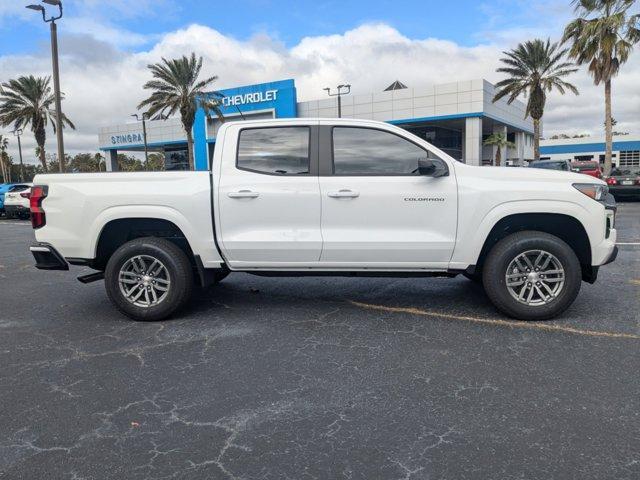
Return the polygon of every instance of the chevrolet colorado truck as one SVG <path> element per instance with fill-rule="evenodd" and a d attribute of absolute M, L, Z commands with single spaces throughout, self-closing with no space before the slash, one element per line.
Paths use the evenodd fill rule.
<path fill-rule="evenodd" d="M 111 302 L 123 313 L 137 320 L 159 320 L 170 316 L 187 302 L 195 285 L 209 286 L 234 271 L 267 276 L 337 275 L 346 276 L 464 276 L 481 283 L 494 305 L 505 314 L 523 320 L 545 320 L 561 314 L 577 297 L 582 281 L 595 282 L 599 267 L 616 259 L 615 207 L 606 203 L 607 187 L 603 181 L 575 173 L 519 168 L 492 168 L 463 165 L 422 139 L 396 126 L 373 121 L 338 119 L 280 119 L 226 123 L 219 129 L 209 171 L 37 175 L 29 198 L 36 241 L 30 248 L 39 269 L 68 270 L 69 264 L 89 266 L 97 272 L 78 278 L 85 283 L 103 279 Z"/>

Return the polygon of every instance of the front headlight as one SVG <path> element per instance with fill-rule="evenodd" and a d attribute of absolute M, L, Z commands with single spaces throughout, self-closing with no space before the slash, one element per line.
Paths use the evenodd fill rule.
<path fill-rule="evenodd" d="M 582 193 L 595 200 L 600 201 L 604 200 L 607 195 L 609 191 L 608 186 L 599 184 L 589 184 L 577 183 L 572 186 Z"/>

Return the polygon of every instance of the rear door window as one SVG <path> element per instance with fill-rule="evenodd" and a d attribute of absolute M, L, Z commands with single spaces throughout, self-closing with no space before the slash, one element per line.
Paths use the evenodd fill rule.
<path fill-rule="evenodd" d="M 258 173 L 276 175 L 301 175 L 310 173 L 310 156 L 309 149 L 310 131 L 309 127 L 269 127 L 266 128 L 243 129 L 240 133 L 237 158 L 237 168 Z"/>

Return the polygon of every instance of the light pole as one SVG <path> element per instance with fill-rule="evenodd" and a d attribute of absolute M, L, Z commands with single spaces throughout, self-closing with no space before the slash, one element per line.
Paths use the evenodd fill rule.
<path fill-rule="evenodd" d="M 143 128 L 143 137 L 145 157 L 145 170 L 149 169 L 148 168 L 148 144 L 147 140 L 146 121 L 149 117 L 147 112 L 143 112 L 141 115 L 142 124 Z M 135 120 L 140 121 L 139 115 L 137 113 L 130 116 L 137 118 Z"/>
<path fill-rule="evenodd" d="M 24 169 L 22 152 L 21 145 L 21 140 L 20 138 L 24 130 L 20 129 L 15 129 L 12 133 L 17 137 L 19 153 L 20 167 L 20 181 L 24 183 Z"/>
<path fill-rule="evenodd" d="M 56 115 L 57 157 L 58 155 L 60 172 L 64 172 L 64 147 L 60 89 L 59 68 L 58 52 L 57 31 L 57 27 L 56 20 L 62 19 L 63 13 L 62 3 L 61 0 L 41 0 L 46 4 L 58 7 L 60 13 L 56 16 L 52 16 L 47 20 L 44 7 L 36 4 L 28 5 L 26 8 L 41 12 L 44 22 L 50 23 L 53 73 L 54 88 Z"/>
<path fill-rule="evenodd" d="M 350 93 L 351 85 L 349 84 L 342 84 L 337 86 L 337 90 L 336 93 L 332 93 L 330 88 L 324 88 L 324 89 L 330 97 L 337 97 L 338 111 L 338 118 L 341 118 L 342 113 L 341 108 L 341 96 L 346 95 Z"/>

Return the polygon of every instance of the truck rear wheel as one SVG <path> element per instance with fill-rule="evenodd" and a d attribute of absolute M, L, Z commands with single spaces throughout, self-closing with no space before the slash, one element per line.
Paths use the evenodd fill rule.
<path fill-rule="evenodd" d="M 499 241 L 491 250 L 485 262 L 483 270 L 483 283 L 487 294 L 495 306 L 504 313 L 512 317 L 523 320 L 544 320 L 554 318 L 566 310 L 574 301 L 580 290 L 582 278 L 581 267 L 575 252 L 564 241 L 550 234 L 534 231 L 526 231 L 513 234 Z"/>
<path fill-rule="evenodd" d="M 131 318 L 143 321 L 155 321 L 167 318 L 184 304 L 190 297 L 193 286 L 193 272 L 189 260 L 183 251 L 170 241 L 161 238 L 147 237 L 132 240 L 118 248 L 108 261 L 105 272 L 105 284 L 108 296 L 112 302 L 118 309 Z"/>

